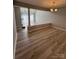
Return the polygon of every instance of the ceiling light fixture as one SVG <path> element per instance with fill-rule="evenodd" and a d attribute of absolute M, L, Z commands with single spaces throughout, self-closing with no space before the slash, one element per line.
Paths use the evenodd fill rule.
<path fill-rule="evenodd" d="M 51 9 L 49 10 L 52 12 L 55 10 Z"/>
<path fill-rule="evenodd" d="M 57 8 L 53 8 L 55 9 L 51 8 L 50 11 L 53 12 L 57 12 L 59 10 Z M 56 4 L 54 0 L 53 2 L 53 6 L 57 7 L 56 6 Z"/>
<path fill-rule="evenodd" d="M 56 12 L 59 10 L 57 9 L 53 10 Z"/>

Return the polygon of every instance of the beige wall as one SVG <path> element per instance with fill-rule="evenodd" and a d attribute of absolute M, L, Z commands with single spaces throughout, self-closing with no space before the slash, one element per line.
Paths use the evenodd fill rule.
<path fill-rule="evenodd" d="M 66 26 L 66 9 L 65 8 L 61 8 L 61 10 L 60 8 L 58 12 L 51 13 L 53 12 L 43 11 L 39 11 L 41 10 L 36 11 L 36 24 L 42 24 L 47 23 L 51 23 L 58 26 L 63 27 L 65 28 Z"/>

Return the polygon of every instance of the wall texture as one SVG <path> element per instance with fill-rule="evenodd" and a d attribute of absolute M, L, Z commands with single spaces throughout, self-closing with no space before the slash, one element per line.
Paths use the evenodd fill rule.
<path fill-rule="evenodd" d="M 38 26 L 38 24 L 51 23 L 58 26 L 65 28 L 66 28 L 66 8 L 62 8 L 57 11 L 59 12 L 53 12 L 43 11 L 37 10 L 36 13 L 36 23 Z"/>

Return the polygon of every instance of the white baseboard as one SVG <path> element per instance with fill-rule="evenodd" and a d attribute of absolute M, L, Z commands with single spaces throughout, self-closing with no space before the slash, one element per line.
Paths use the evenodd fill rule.
<path fill-rule="evenodd" d="M 54 25 L 52 25 L 52 27 L 63 31 L 66 31 L 66 28 Z"/>
<path fill-rule="evenodd" d="M 22 29 L 23 28 L 16 28 L 17 30 L 18 31 Z"/>

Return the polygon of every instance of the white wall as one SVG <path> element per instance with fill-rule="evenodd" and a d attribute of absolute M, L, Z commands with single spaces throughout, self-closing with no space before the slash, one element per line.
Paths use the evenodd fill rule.
<path fill-rule="evenodd" d="M 17 38 L 16 27 L 15 15 L 14 10 L 13 11 L 13 59 L 15 59 L 15 51 Z"/>
<path fill-rule="evenodd" d="M 17 29 L 18 30 L 22 28 L 21 19 L 21 17 L 20 8 L 15 6 L 14 8 L 15 12 L 16 23 Z"/>
<path fill-rule="evenodd" d="M 65 28 L 66 26 L 66 8 L 61 8 L 61 10 L 60 8 L 58 12 L 51 13 L 53 12 L 43 11 L 37 10 L 36 13 L 36 24 L 42 24 L 47 23 L 51 23 L 58 26 L 63 27 Z"/>

